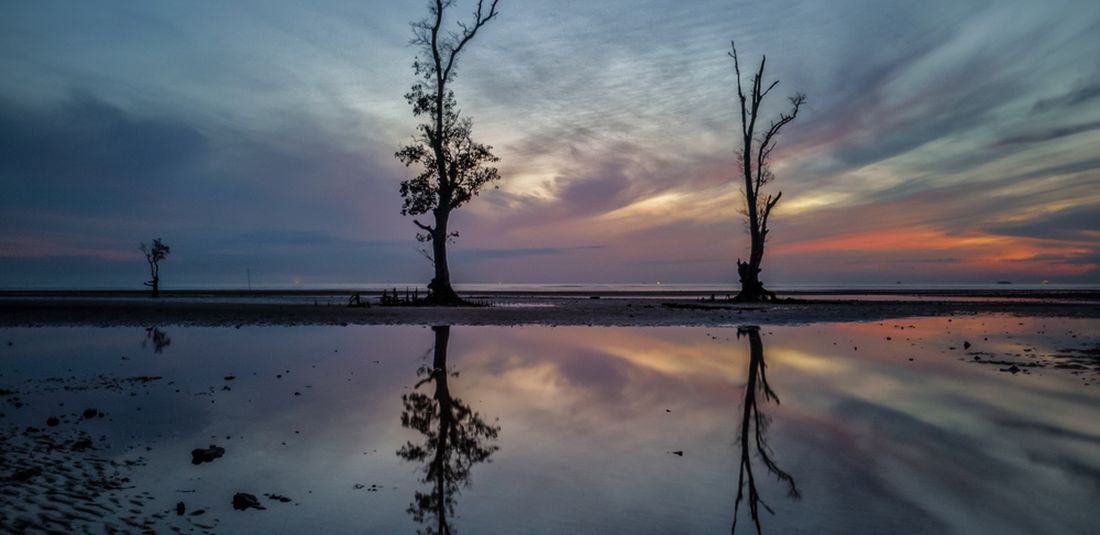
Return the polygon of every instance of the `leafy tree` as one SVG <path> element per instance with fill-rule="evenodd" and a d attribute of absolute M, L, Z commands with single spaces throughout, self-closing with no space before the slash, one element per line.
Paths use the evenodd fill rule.
<path fill-rule="evenodd" d="M 431 366 L 422 366 L 417 372 L 418 377 L 423 377 L 410 392 L 401 396 L 404 408 L 401 417 L 402 426 L 416 431 L 424 435 L 423 443 L 408 442 L 398 450 L 397 455 L 406 461 L 424 463 L 422 482 L 428 486 L 427 491 L 417 490 L 407 511 L 417 523 L 426 525 L 426 529 L 420 533 L 443 535 L 453 533 L 447 515 L 453 516 L 456 503 L 456 496 L 461 488 L 469 485 L 473 466 L 485 462 L 500 448 L 495 444 L 501 427 L 486 423 L 480 414 L 460 399 L 452 397 L 448 383 L 449 376 L 457 377 L 458 373 L 449 373 L 447 369 L 447 352 L 451 326 L 433 326 L 435 339 L 434 356 Z M 424 384 L 434 384 L 434 392 L 430 395 L 419 390 Z"/>
<path fill-rule="evenodd" d="M 769 166 L 769 159 L 776 145 L 776 139 L 782 128 L 794 120 L 807 97 L 803 94 L 797 93 L 789 99 L 791 107 L 789 112 L 783 113 L 762 132 L 756 130 L 762 102 L 769 92 L 779 84 L 778 80 L 772 82 L 765 87 L 763 79 L 767 56 L 762 57 L 758 70 L 753 77 L 750 94 L 746 95 L 741 82 L 741 71 L 735 44 L 729 54 L 734 61 L 740 107 L 741 129 L 741 148 L 738 153 L 744 184 L 745 211 L 750 237 L 750 252 L 748 262 L 737 261 L 741 289 L 735 300 L 752 302 L 765 301 L 775 298 L 775 294 L 765 289 L 760 279 L 761 267 L 768 230 L 769 217 L 782 195 L 782 191 L 773 196 L 761 190 L 775 178 Z"/>
<path fill-rule="evenodd" d="M 152 246 L 147 246 L 143 241 L 140 246 L 140 250 L 144 253 L 150 268 L 151 276 L 151 280 L 144 283 L 144 285 L 151 288 L 152 297 L 159 297 L 160 293 L 159 288 L 159 262 L 164 260 L 170 253 L 170 247 L 159 238 L 155 238 L 152 243 Z"/>
<path fill-rule="evenodd" d="M 432 244 L 431 258 L 435 270 L 434 277 L 429 286 L 429 301 L 440 304 L 458 304 L 462 302 L 452 287 L 447 255 L 447 244 L 459 235 L 449 229 L 451 212 L 478 195 L 483 186 L 500 178 L 497 169 L 491 165 L 500 160 L 492 152 L 492 147 L 473 141 L 471 119 L 463 116 L 458 108 L 454 93 L 447 85 L 454 79 L 457 58 L 482 27 L 497 16 L 497 0 L 493 0 L 486 11 L 479 0 L 471 23 L 457 22 L 458 31 L 444 32 L 443 25 L 446 10 L 453 7 L 453 0 L 433 0 L 429 5 L 429 17 L 412 25 L 414 36 L 412 42 L 422 49 L 412 68 L 420 79 L 404 97 L 412 107 L 414 116 L 427 119 L 418 126 L 412 143 L 401 148 L 395 156 L 407 166 L 418 166 L 423 169 L 417 176 L 401 183 L 400 192 L 403 199 L 402 214 L 414 216 L 431 213 L 434 218 L 432 225 L 413 219 L 419 230 L 417 240 Z"/>

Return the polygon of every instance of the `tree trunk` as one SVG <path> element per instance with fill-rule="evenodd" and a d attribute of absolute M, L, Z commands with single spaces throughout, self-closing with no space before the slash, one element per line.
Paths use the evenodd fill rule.
<path fill-rule="evenodd" d="M 763 260 L 763 234 L 754 227 L 749 229 L 749 262 L 742 262 L 737 258 L 737 274 L 741 282 L 741 290 L 733 300 L 744 303 L 760 303 L 770 301 L 775 301 L 775 293 L 764 289 L 763 284 L 760 280 L 760 264 Z M 752 225 L 753 221 L 757 221 L 755 204 L 749 204 L 749 225 Z"/>
<path fill-rule="evenodd" d="M 428 301 L 435 304 L 455 305 L 463 302 L 454 290 L 451 283 L 446 247 L 449 233 L 448 228 L 449 212 L 437 211 L 436 216 L 436 224 L 432 235 L 433 255 L 435 274 L 428 286 L 429 292 Z"/>
<path fill-rule="evenodd" d="M 153 298 L 159 298 L 160 294 L 159 287 L 159 277 L 154 276 L 151 282 L 151 293 Z"/>
<path fill-rule="evenodd" d="M 775 293 L 767 290 L 759 279 L 764 250 L 763 238 L 758 232 L 751 232 L 751 250 L 749 262 L 743 262 L 739 259 L 737 263 L 739 277 L 742 289 L 734 299 L 739 302 L 759 302 L 774 301 L 776 297 Z"/>

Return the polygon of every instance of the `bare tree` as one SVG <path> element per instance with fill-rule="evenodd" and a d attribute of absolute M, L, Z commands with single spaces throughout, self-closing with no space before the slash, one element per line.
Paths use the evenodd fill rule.
<path fill-rule="evenodd" d="M 750 252 L 748 262 L 737 261 L 741 289 L 735 300 L 756 302 L 775 299 L 775 294 L 765 289 L 760 279 L 761 268 L 768 231 L 769 217 L 782 196 L 782 192 L 772 195 L 763 193 L 762 189 L 776 178 L 769 168 L 769 159 L 776 145 L 776 138 L 782 129 L 796 118 L 800 108 L 806 101 L 806 95 L 798 93 L 788 99 L 791 106 L 790 112 L 783 113 L 762 132 L 757 132 L 757 124 L 763 99 L 779 84 L 778 80 L 773 81 L 765 87 L 763 79 L 767 56 L 762 56 L 759 68 L 753 77 L 750 94 L 746 95 L 742 82 L 741 71 L 735 44 L 731 43 L 732 51 L 728 54 L 733 58 L 740 104 L 741 132 L 741 148 L 738 153 L 744 181 L 745 214 L 747 218 L 750 241 Z"/>
<path fill-rule="evenodd" d="M 144 283 L 144 285 L 151 288 L 152 297 L 159 297 L 160 293 L 159 288 L 159 262 L 164 260 L 170 253 L 170 247 L 159 238 L 155 238 L 152 243 L 152 246 L 147 246 L 143 241 L 140 246 L 140 250 L 145 254 L 151 273 L 151 280 Z"/>
<path fill-rule="evenodd" d="M 787 486 L 787 496 L 795 500 L 801 499 L 801 495 L 791 474 L 781 469 L 773 457 L 773 452 L 767 441 L 767 431 L 771 419 L 760 410 L 760 401 L 780 403 L 779 399 L 768 383 L 762 338 L 757 326 L 738 327 L 737 337 L 747 336 L 749 340 L 750 354 L 747 379 L 744 391 L 743 409 L 739 431 L 740 463 L 737 494 L 734 509 L 734 518 L 730 533 L 736 533 L 737 519 L 740 506 L 745 497 L 746 487 L 750 514 L 758 535 L 762 533 L 759 517 L 759 507 L 763 506 L 769 513 L 775 513 L 761 498 L 753 471 L 752 461 L 754 457 L 761 461 L 768 473 Z"/>
<path fill-rule="evenodd" d="M 482 27 L 498 15 L 497 0 L 493 0 L 486 11 L 483 0 L 478 0 L 471 23 L 458 21 L 458 31 L 444 32 L 443 25 L 446 11 L 453 6 L 455 0 L 432 0 L 429 4 L 429 17 L 412 25 L 414 36 L 412 43 L 422 48 L 413 66 L 420 79 L 405 96 L 417 117 L 426 116 L 427 120 L 419 125 L 412 144 L 403 147 L 394 155 L 407 166 L 420 165 L 423 169 L 419 175 L 402 183 L 400 189 L 403 200 L 402 214 L 414 216 L 431 212 L 435 222 L 429 225 L 413 219 L 420 231 L 416 239 L 433 244 L 431 258 L 435 268 L 434 278 L 428 286 L 429 292 L 428 301 L 440 304 L 462 304 L 451 284 L 446 245 L 459 234 L 448 229 L 451 212 L 478 195 L 483 185 L 499 179 L 498 170 L 490 165 L 500 160 L 491 152 L 493 147 L 472 141 L 472 120 L 461 115 L 453 91 L 446 86 L 454 78 L 457 58 Z"/>

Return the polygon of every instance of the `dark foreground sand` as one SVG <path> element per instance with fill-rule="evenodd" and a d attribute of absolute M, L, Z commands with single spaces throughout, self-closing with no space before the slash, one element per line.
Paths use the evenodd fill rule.
<path fill-rule="evenodd" d="M 726 301 L 701 301 L 701 296 L 679 295 L 661 297 L 617 294 L 592 295 L 532 294 L 503 294 L 472 296 L 488 306 L 464 307 L 378 306 L 376 297 L 363 296 L 374 304 L 369 308 L 344 307 L 348 294 L 263 293 L 247 296 L 224 294 L 181 294 L 155 299 L 127 293 L 108 293 L 75 295 L 14 293 L 0 294 L 0 326 L 88 325 L 93 326 L 138 326 L 161 325 L 219 326 L 258 325 L 501 325 L 702 326 L 730 324 L 801 324 L 819 322 L 871 321 L 902 317 L 983 314 L 1009 314 L 1027 316 L 1100 318 L 1100 294 L 1078 294 L 1070 296 L 1028 295 L 1017 292 L 1010 295 L 941 294 L 923 295 L 878 295 L 871 299 L 849 299 L 844 296 L 759 305 L 737 304 Z"/>

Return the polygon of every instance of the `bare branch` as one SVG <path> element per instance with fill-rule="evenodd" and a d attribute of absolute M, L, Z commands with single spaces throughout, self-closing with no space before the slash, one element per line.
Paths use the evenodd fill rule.
<path fill-rule="evenodd" d="M 737 80 L 737 87 L 740 104 L 741 125 L 742 135 L 744 136 L 746 132 L 747 117 L 746 116 L 746 97 L 743 91 L 741 80 L 741 73 L 739 65 L 739 61 L 736 49 L 735 42 L 731 41 L 732 52 L 728 53 L 733 59 L 734 61 L 735 72 Z"/>
<path fill-rule="evenodd" d="M 425 248 L 421 247 L 416 250 L 423 256 L 434 266 L 435 260 L 433 256 L 425 249 Z"/>
<path fill-rule="evenodd" d="M 430 226 L 421 223 L 417 220 L 414 219 L 413 221 L 415 225 L 422 229 L 423 230 L 430 233 L 434 233 L 434 229 Z"/>
<path fill-rule="evenodd" d="M 782 196 L 782 190 L 773 198 L 769 195 L 765 203 L 761 221 L 761 228 L 762 234 L 766 235 L 768 231 L 767 225 L 770 214 L 779 201 Z"/>
<path fill-rule="evenodd" d="M 765 96 L 775 87 L 779 84 L 779 80 L 774 80 L 766 90 L 764 90 L 760 96 L 761 102 Z"/>
<path fill-rule="evenodd" d="M 782 128 L 794 120 L 797 116 L 801 106 L 805 103 L 806 99 L 805 94 L 799 93 L 792 97 L 788 98 L 792 105 L 791 113 L 781 114 L 779 120 L 772 122 L 768 130 L 762 138 L 759 145 L 757 160 L 757 174 L 760 174 L 767 164 L 766 160 L 774 148 L 775 144 L 774 138 L 777 136 Z"/>
<path fill-rule="evenodd" d="M 492 0 L 488 13 L 483 16 L 483 0 L 478 0 L 477 6 L 474 15 L 475 19 L 472 25 L 467 25 L 459 22 L 459 26 L 463 29 L 461 38 L 451 48 L 445 69 L 443 71 L 443 79 L 448 80 L 453 69 L 457 57 L 466 44 L 473 38 L 481 27 L 498 15 L 497 6 L 498 0 Z"/>

